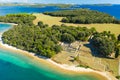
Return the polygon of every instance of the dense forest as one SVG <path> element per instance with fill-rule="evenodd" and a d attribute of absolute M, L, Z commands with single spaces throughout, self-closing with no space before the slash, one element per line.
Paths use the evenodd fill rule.
<path fill-rule="evenodd" d="M 0 16 L 0 22 L 6 22 L 11 23 L 22 24 L 33 25 L 32 21 L 36 18 L 36 17 L 31 14 L 27 14 L 23 13 L 25 14 L 9 14 L 5 16 Z"/>
<path fill-rule="evenodd" d="M 116 52 L 116 58 L 117 58 L 120 52 L 120 48 L 118 44 L 120 43 L 120 35 L 119 35 L 117 40 L 115 36 L 116 35 L 109 33 L 111 32 L 106 32 L 106 31 L 99 33 L 93 28 L 89 29 L 85 27 L 81 27 L 67 26 L 63 24 L 59 26 L 60 25 L 54 25 L 51 27 L 50 27 L 42 22 L 38 22 L 38 25 L 35 25 L 31 22 L 36 18 L 30 14 L 16 14 L 14 15 L 9 15 L 1 17 L 0 16 L 0 21 L 7 22 L 17 23 L 18 25 L 14 27 L 3 33 L 2 39 L 4 43 L 6 43 L 12 46 L 14 46 L 18 48 L 23 50 L 27 50 L 27 51 L 36 53 L 36 55 L 40 55 L 48 57 L 51 57 L 58 53 L 62 50 L 62 48 L 59 43 L 60 42 L 71 43 L 75 41 L 90 41 L 90 44 L 92 44 L 96 50 L 97 50 L 99 54 L 104 56 L 106 57 L 110 55 L 111 53 Z M 26 16 L 28 17 L 25 17 Z M 26 21 L 27 20 L 29 21 Z"/>
<path fill-rule="evenodd" d="M 103 54 L 106 58 L 109 54 L 109 56 L 114 52 L 116 39 L 114 34 L 111 34 L 109 30 L 109 32 L 105 31 L 100 33 L 95 33 L 91 40 L 90 41 L 90 42 L 93 46 L 95 49 L 96 51 L 97 49 L 98 54 L 102 55 L 103 57 Z"/>
<path fill-rule="evenodd" d="M 85 9 L 79 9 L 77 10 L 65 10 L 53 12 L 46 12 L 43 14 L 54 16 L 61 17 L 65 17 L 60 21 L 67 23 L 75 23 L 84 24 L 99 23 L 118 23 L 116 24 L 120 23 L 120 21 L 118 20 L 114 17 L 108 14 L 101 12 L 93 10 Z"/>

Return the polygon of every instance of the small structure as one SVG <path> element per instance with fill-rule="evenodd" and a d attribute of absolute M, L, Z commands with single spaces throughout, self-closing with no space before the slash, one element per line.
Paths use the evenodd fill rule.
<path fill-rule="evenodd" d="M 59 42 L 59 46 L 60 44 L 65 52 L 66 51 L 70 53 L 74 53 L 79 52 L 80 49 L 82 45 L 79 41 L 76 41 L 72 43 L 71 44 L 62 42 Z"/>
<path fill-rule="evenodd" d="M 70 48 L 77 50 L 80 50 L 81 45 L 80 42 L 76 41 L 70 44 Z"/>

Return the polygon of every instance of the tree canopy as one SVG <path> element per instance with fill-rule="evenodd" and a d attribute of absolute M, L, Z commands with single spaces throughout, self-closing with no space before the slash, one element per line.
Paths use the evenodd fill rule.
<path fill-rule="evenodd" d="M 94 34 L 93 38 L 90 40 L 90 42 L 94 47 L 97 51 L 99 53 L 97 54 L 104 55 L 106 58 L 109 54 L 110 55 L 114 52 L 115 48 L 115 43 L 116 39 L 114 35 L 109 32 L 105 31 L 103 32 Z"/>
<path fill-rule="evenodd" d="M 0 16 L 0 22 L 7 22 L 11 23 L 22 24 L 33 25 L 33 21 L 36 17 L 31 14 L 24 14 L 26 13 L 22 14 L 23 13 L 19 14 L 9 14 L 5 16 Z"/>
<path fill-rule="evenodd" d="M 3 33 L 2 39 L 4 43 L 6 43 L 12 46 L 14 46 L 20 49 L 21 49 L 36 53 L 36 55 L 42 55 L 47 57 L 51 57 L 58 53 L 62 50 L 62 48 L 59 44 L 59 42 L 71 43 L 75 41 L 90 41 L 90 42 L 98 52 L 101 55 L 107 56 L 111 54 L 112 52 L 116 51 L 116 56 L 119 55 L 120 50 L 119 47 L 115 47 L 118 46 L 119 35 L 118 37 L 118 41 L 113 33 L 112 35 L 110 31 L 105 31 L 100 33 L 95 30 L 95 28 L 93 28 L 89 29 L 85 27 L 81 27 L 67 26 L 63 24 L 59 26 L 60 25 L 54 25 L 51 27 L 50 27 L 42 22 L 38 22 L 38 25 L 34 25 L 32 21 L 36 18 L 33 15 L 29 14 L 11 14 L 9 15 L 0 17 L 0 21 L 4 22 L 8 22 L 17 23 L 18 25 L 14 27 Z M 29 21 L 26 21 L 27 20 Z"/>
<path fill-rule="evenodd" d="M 53 27 L 48 27 L 48 25 L 43 23 L 42 21 L 38 22 L 38 25 L 35 25 L 31 22 L 36 18 L 30 14 L 9 14 L 11 15 L 3 16 L 3 18 L 0 18 L 0 20 L 8 22 L 17 23 L 18 25 L 12 28 L 5 32 L 4 33 L 2 37 L 3 42 L 16 47 L 20 49 L 21 49 L 36 53 L 38 55 L 42 55 L 47 57 L 51 57 L 56 54 L 60 52 L 62 49 L 58 42 L 63 41 L 61 42 L 71 43 L 75 41 L 76 40 L 82 40 L 86 41 L 88 38 L 92 33 L 92 29 L 90 29 L 83 27 L 75 27 L 63 25 L 60 26 L 56 25 L 51 26 Z M 80 34 L 81 32 L 85 34 L 83 36 L 79 36 Z M 28 21 L 28 22 L 26 21 L 27 19 Z M 78 34 L 79 32 L 79 35 Z M 82 38 L 83 37 L 85 38 Z"/>
<path fill-rule="evenodd" d="M 65 10 L 53 12 L 45 12 L 44 14 L 53 16 L 64 17 L 62 20 L 62 22 L 69 23 L 75 23 L 84 24 L 99 23 L 120 23 L 120 21 L 118 20 L 114 17 L 106 13 L 101 12 L 93 10 L 85 9 L 78 9 L 76 10 Z"/>

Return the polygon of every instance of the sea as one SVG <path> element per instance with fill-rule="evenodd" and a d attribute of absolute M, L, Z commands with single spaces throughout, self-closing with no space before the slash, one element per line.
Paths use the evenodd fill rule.
<path fill-rule="evenodd" d="M 41 62 L 36 62 L 33 58 L 20 54 L 18 53 L 20 52 L 15 52 L 6 50 L 0 47 L 0 80 L 100 80 L 99 78 L 93 75 L 85 74 L 69 74 L 62 72 L 58 71 L 58 70 L 48 66 Z M 3 16 L 8 14 L 25 13 L 40 13 L 44 12 L 53 11 L 66 10 L 54 6 L 52 7 L 48 6 L 44 7 L 39 7 L 21 6 L 0 6 L 0 16 Z M 68 9 L 73 9 L 86 8 L 92 10 L 96 10 L 107 13 L 117 18 L 118 19 L 120 19 L 120 5 L 99 5 L 76 5 L 69 8 L 65 8 Z M 13 25 L 0 23 L 0 33 L 1 33 L 11 28 L 12 26 Z"/>

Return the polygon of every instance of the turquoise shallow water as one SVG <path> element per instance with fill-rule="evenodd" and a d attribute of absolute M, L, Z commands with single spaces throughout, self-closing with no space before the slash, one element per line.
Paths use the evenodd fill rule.
<path fill-rule="evenodd" d="M 43 64 L 44 63 L 37 63 L 33 61 L 35 60 L 31 60 L 33 59 L 26 56 L 19 54 L 15 54 L 12 52 L 1 49 L 0 50 L 0 80 L 100 80 L 94 77 L 95 76 L 85 75 L 69 75 L 62 73 L 59 72 L 53 69 L 48 66 Z"/>
<path fill-rule="evenodd" d="M 86 75 L 69 75 L 64 73 L 58 72 L 60 71 L 55 70 L 52 68 L 39 62 L 40 63 L 33 61 L 35 60 L 31 58 L 23 55 L 21 54 L 16 54 L 18 53 L 8 51 L 1 48 L 0 49 L 0 80 L 100 80 L 98 79 L 94 76 Z M 11 26 L 12 25 L 4 24 L 0 24 L 0 32 L 2 32 L 10 28 Z"/>
<path fill-rule="evenodd" d="M 7 30 L 12 26 L 8 24 L 4 24 L 0 23 L 0 33 L 5 31 L 6 30 Z"/>
<path fill-rule="evenodd" d="M 43 65 L 45 64 L 39 62 L 39 63 L 34 61 L 32 58 L 19 54 L 15 54 L 12 52 L 4 50 L 0 48 L 0 80 L 100 80 L 94 76 L 88 75 L 69 75 L 64 73 L 58 72 L 60 71 L 55 70 L 47 65 Z M 37 8 L 15 6 L 15 7 L 2 6 L 1 8 L 0 6 L 0 15 L 5 15 L 11 13 L 19 13 L 23 12 L 30 13 L 37 12 L 54 11 L 59 10 L 59 9 L 55 7 L 51 7 Z M 79 6 L 80 9 L 80 7 L 85 8 L 89 8 L 94 10 L 98 10 L 100 11 L 109 13 L 114 16 L 118 18 L 120 17 L 116 14 L 119 14 L 118 7 L 120 7 L 120 5 L 115 5 L 113 6 L 105 6 L 101 7 L 97 6 Z M 0 24 L 0 33 L 5 31 L 9 29 L 12 26 L 8 24 Z M 112 11 L 115 10 L 117 11 Z"/>

